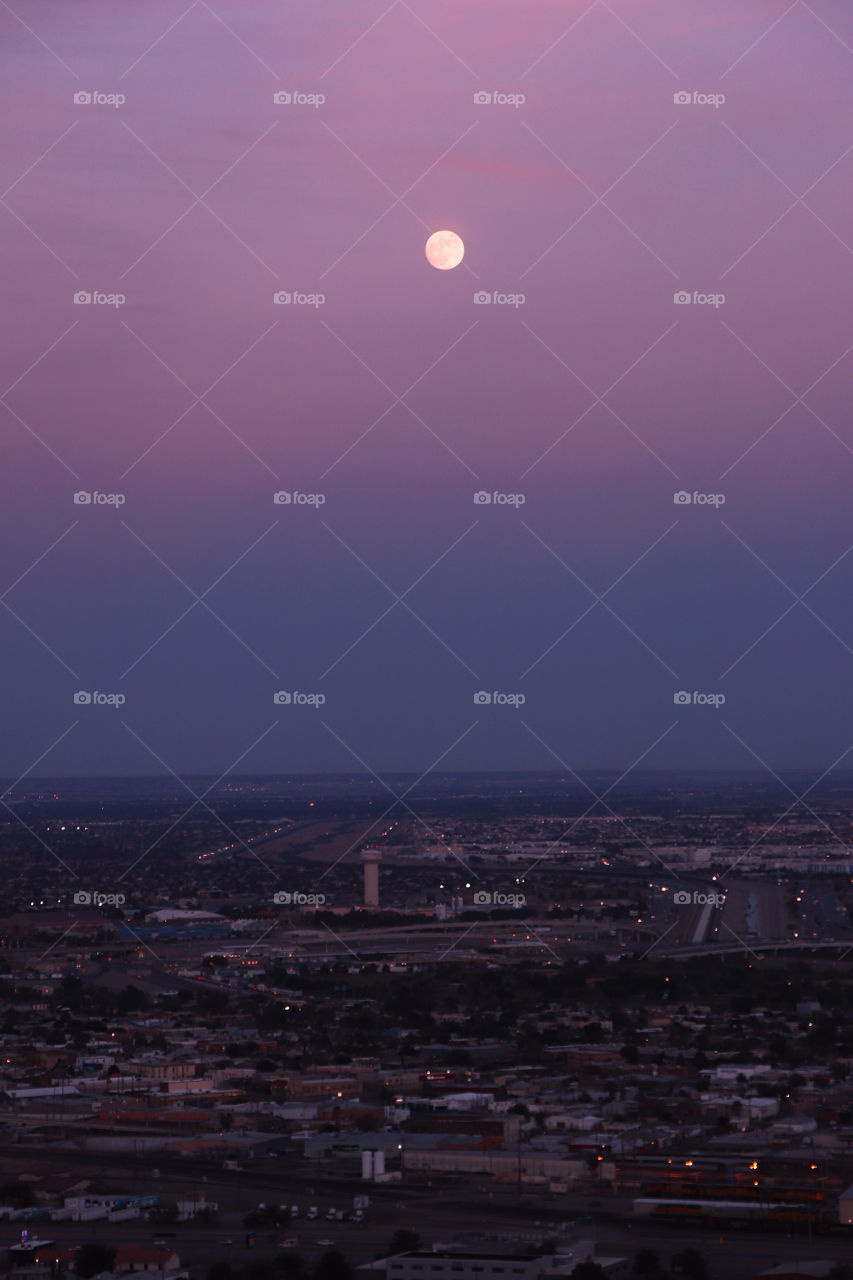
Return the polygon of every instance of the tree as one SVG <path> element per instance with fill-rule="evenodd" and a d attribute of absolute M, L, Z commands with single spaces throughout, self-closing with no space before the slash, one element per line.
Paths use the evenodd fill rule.
<path fill-rule="evenodd" d="M 0 1189 L 0 1202 L 16 1208 L 29 1208 L 35 1204 L 35 1197 L 30 1185 L 14 1181 L 4 1184 Z"/>
<path fill-rule="evenodd" d="M 335 1249 L 326 1253 L 320 1258 L 314 1273 L 314 1280 L 353 1280 L 353 1271 L 343 1254 Z"/>
<path fill-rule="evenodd" d="M 421 1240 L 419 1235 L 416 1231 L 402 1228 L 395 1232 L 390 1242 L 387 1252 L 387 1256 L 413 1251 L 420 1248 Z"/>
<path fill-rule="evenodd" d="M 226 1260 L 220 1260 L 213 1263 L 208 1269 L 206 1275 L 206 1280 L 235 1280 L 235 1272 L 230 1262 Z"/>
<path fill-rule="evenodd" d="M 661 1271 L 660 1261 L 656 1252 L 650 1249 L 644 1249 L 639 1251 L 634 1260 L 633 1269 L 634 1274 L 649 1277 L 655 1277 L 660 1275 Z"/>
<path fill-rule="evenodd" d="M 116 1250 L 98 1242 L 82 1243 L 78 1249 L 74 1264 L 74 1273 L 83 1280 L 88 1280 L 104 1272 L 111 1271 L 116 1257 Z"/>
<path fill-rule="evenodd" d="M 577 1264 L 571 1273 L 571 1280 L 606 1280 L 606 1273 L 602 1267 L 591 1259 L 589 1259 Z"/>
<path fill-rule="evenodd" d="M 672 1270 L 679 1273 L 688 1280 L 707 1280 L 708 1272 L 704 1257 L 697 1249 L 688 1248 L 672 1256 Z"/>

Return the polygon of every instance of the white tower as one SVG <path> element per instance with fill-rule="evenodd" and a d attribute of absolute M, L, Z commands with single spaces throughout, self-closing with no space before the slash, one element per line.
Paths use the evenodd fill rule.
<path fill-rule="evenodd" d="M 375 848 L 364 849 L 362 856 L 364 861 L 364 907 L 370 909 L 377 909 L 379 905 L 379 868 L 378 864 L 381 857 L 381 851 Z"/>

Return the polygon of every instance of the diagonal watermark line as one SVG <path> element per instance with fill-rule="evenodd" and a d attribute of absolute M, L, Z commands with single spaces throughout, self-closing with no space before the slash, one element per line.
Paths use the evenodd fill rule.
<path fill-rule="evenodd" d="M 638 962 L 645 959 L 650 953 L 656 947 L 675 929 L 680 922 L 677 918 L 662 934 L 657 937 L 647 949 L 641 955 L 637 957 Z"/>
<path fill-rule="evenodd" d="M 848 842 L 842 839 L 815 810 L 805 803 L 803 797 L 798 795 L 748 743 L 735 732 L 727 722 L 721 720 L 720 722 L 723 726 L 758 763 L 770 774 L 779 785 L 793 797 L 797 803 L 802 804 L 805 809 L 816 822 L 825 829 L 828 834 L 843 847 L 846 847 Z M 809 793 L 804 791 L 803 795 Z"/>
<path fill-rule="evenodd" d="M 436 633 L 430 625 L 405 601 L 404 597 L 408 591 L 400 595 L 382 579 L 378 573 L 324 521 L 320 521 L 327 530 L 380 585 L 394 597 L 395 603 L 400 605 L 427 630 L 432 637 L 437 640 L 448 653 L 476 680 L 481 679 L 478 675 L 460 655 Z"/>
<path fill-rule="evenodd" d="M 795 200 L 771 223 L 769 227 L 748 246 L 721 274 L 721 279 L 727 275 L 741 262 L 799 205 L 806 210 L 849 253 L 853 256 L 853 248 L 809 205 L 805 202 L 805 198 L 844 160 L 853 148 L 853 143 L 814 181 L 799 196 L 789 185 L 759 154 L 723 120 L 723 126 L 741 145 Z"/>
<path fill-rule="evenodd" d="M 75 721 L 60 734 L 0 796 L 0 803 L 23 828 L 75 879 L 79 879 L 77 872 L 73 870 L 39 834 L 31 828 L 15 809 L 6 802 L 6 797 L 11 796 L 13 791 L 58 745 L 77 725 L 80 721 Z"/>
<path fill-rule="evenodd" d="M 521 73 L 519 79 L 522 80 L 570 34 L 578 24 L 598 7 L 599 0 L 594 0 L 560 35 Z"/>
<path fill-rule="evenodd" d="M 664 261 L 632 227 L 605 202 L 604 196 L 599 197 L 592 187 L 572 169 L 558 153 L 534 130 L 525 121 L 521 121 L 522 125 L 559 164 L 594 198 L 595 203 L 587 212 L 600 203 L 674 278 L 678 280 L 678 273 Z"/>
<path fill-rule="evenodd" d="M 216 20 L 256 61 L 276 79 L 278 75 L 251 46 L 246 43 L 220 15 L 211 8 L 207 0 L 197 0 L 208 14 Z"/>
<path fill-rule="evenodd" d="M 676 327 L 678 322 L 674 321 L 641 356 L 636 359 L 600 396 L 598 394 L 522 319 L 521 324 L 543 347 L 563 367 L 594 397 L 594 401 L 583 412 L 541 455 L 522 472 L 519 478 L 524 479 L 567 435 L 571 433 L 599 403 L 620 423 L 638 443 L 678 481 L 680 477 L 630 426 L 606 401 L 605 397 Z"/>
<path fill-rule="evenodd" d="M 664 139 L 674 129 L 678 127 L 678 120 L 672 124 L 654 141 L 647 147 L 642 152 L 606 190 L 568 227 L 522 272 L 519 278 L 523 279 L 573 230 L 632 172 Z M 568 172 L 572 173 L 568 166 L 561 162 Z"/>
<path fill-rule="evenodd" d="M 321 481 L 400 403 L 469 473 L 475 480 L 479 480 L 479 476 L 411 407 L 406 400 L 411 391 L 449 355 L 477 325 L 479 321 L 473 321 L 464 332 L 460 335 L 402 392 L 399 396 L 372 367 L 336 332 L 325 321 L 320 320 L 321 324 L 386 391 L 395 399 L 335 460 L 320 475 Z"/>
<path fill-rule="evenodd" d="M 678 520 L 674 521 L 611 585 L 601 596 L 584 581 L 568 563 L 523 520 L 519 520 L 521 524 L 560 565 L 582 586 L 595 598 L 595 602 L 555 641 L 539 657 L 522 672 L 520 679 L 525 678 L 562 639 L 572 631 L 597 604 L 601 604 L 641 645 L 652 656 L 677 680 L 681 679 L 664 659 L 639 636 L 621 616 L 617 614 L 605 600 L 606 595 L 644 560 L 649 553 L 677 526 Z"/>
<path fill-rule="evenodd" d="M 0 403 L 3 407 L 30 435 L 40 445 L 76 480 L 80 481 L 80 475 L 68 464 L 64 460 L 8 403 L 0 399 Z"/>
<path fill-rule="evenodd" d="M 278 721 L 272 722 L 233 762 L 224 772 L 199 795 L 186 783 L 184 779 L 161 758 L 125 721 L 121 721 L 124 728 L 171 776 L 175 778 L 194 799 L 192 804 L 176 819 L 168 827 L 118 878 L 119 882 L 125 879 L 136 866 L 148 857 L 159 844 L 200 804 L 228 833 L 236 843 L 240 844 L 276 879 L 275 872 L 269 867 L 255 850 L 248 845 L 242 837 L 232 830 L 228 823 L 206 803 L 206 798 L 263 740 L 278 725 Z"/>
<path fill-rule="evenodd" d="M 605 801 L 605 797 L 619 785 L 660 743 L 678 725 L 675 721 L 647 747 L 618 778 L 607 787 L 599 796 L 593 788 L 562 759 L 547 742 L 538 735 L 527 722 L 521 721 L 522 725 L 540 744 L 593 798 L 593 803 L 563 831 L 559 837 L 549 845 L 543 853 L 536 858 L 522 874 L 525 879 L 533 870 L 553 849 L 557 848 L 584 818 L 599 804 L 629 832 L 664 868 L 675 880 L 680 882 L 681 878 L 675 870 L 667 865 L 657 852 L 615 811 Z"/>
<path fill-rule="evenodd" d="M 193 603 L 123 672 L 120 678 L 124 680 L 127 676 L 178 624 L 197 605 L 202 605 L 245 650 L 270 674 L 278 681 L 280 677 L 256 652 L 250 645 L 239 636 L 207 602 L 205 598 L 225 577 L 229 575 L 256 546 L 267 537 L 279 522 L 275 521 L 245 549 L 235 561 L 200 595 L 181 578 L 152 547 L 122 519 L 121 523 L 136 540 L 193 598 Z"/>
<path fill-rule="evenodd" d="M 474 879 L 480 879 L 479 875 L 470 869 L 460 856 L 447 846 L 442 837 L 438 836 L 430 825 L 404 800 L 420 782 L 433 771 L 460 742 L 475 728 L 479 721 L 475 721 L 456 738 L 414 783 L 399 794 L 333 729 L 326 722 L 321 720 L 323 727 L 374 779 L 392 797 L 394 802 L 381 817 L 386 816 L 399 804 L 429 832 L 465 869 Z"/>
<path fill-rule="evenodd" d="M 719 678 L 723 679 L 751 653 L 762 640 L 774 630 L 793 610 L 800 603 L 830 635 L 839 642 L 846 651 L 853 656 L 853 649 L 807 603 L 805 599 L 820 583 L 831 572 L 853 551 L 853 544 L 837 557 L 801 595 L 797 594 L 725 521 L 721 520 L 721 524 L 752 557 L 794 598 L 793 602 L 745 651 L 723 671 Z"/>
<path fill-rule="evenodd" d="M 840 765 L 853 748 L 853 744 L 850 745 L 824 771 L 802 794 L 802 795 L 790 804 L 787 809 L 764 830 L 761 835 L 722 872 L 718 875 L 718 880 L 722 881 L 746 857 L 775 829 L 780 825 L 797 806 L 804 797 L 808 795 L 835 769 Z"/>
<path fill-rule="evenodd" d="M 185 11 L 170 24 L 163 33 L 154 40 L 151 45 L 120 74 L 119 80 L 123 80 L 150 52 L 161 43 L 164 38 L 189 15 L 190 12 L 197 7 L 199 0 L 192 0 L 192 2 Z"/>
<path fill-rule="evenodd" d="M 769 27 L 759 36 L 748 47 L 720 76 L 720 80 L 724 79 L 743 59 L 765 39 L 769 36 L 778 24 L 782 22 L 784 18 L 796 8 L 801 0 L 794 0 L 787 9 L 773 21 Z"/>
<path fill-rule="evenodd" d="M 476 121 L 469 125 L 399 196 L 393 189 L 345 140 L 323 120 L 322 125 L 330 135 L 395 199 L 349 247 L 342 252 L 320 275 L 320 280 L 324 280 L 327 275 L 362 242 L 371 231 L 399 204 L 418 221 L 423 228 L 429 232 L 434 229 L 406 203 L 405 197 L 426 178 L 433 169 L 444 160 L 479 123 Z M 478 277 L 469 264 L 463 262 L 464 268 L 476 279 Z"/>
<path fill-rule="evenodd" d="M 676 72 L 664 60 L 619 14 L 615 12 L 605 0 L 599 0 L 600 5 L 610 13 L 635 40 L 666 70 L 675 78 L 678 78 Z"/>
<path fill-rule="evenodd" d="M 8 203 L 5 199 L 0 198 L 0 205 L 26 229 L 29 233 L 75 280 L 80 281 L 80 276 Z"/>
<path fill-rule="evenodd" d="M 3 9 L 13 17 L 56 61 L 78 81 L 80 78 L 77 72 L 57 54 L 35 30 L 27 24 L 13 8 L 4 0 L 0 0 Z"/>
<path fill-rule="evenodd" d="M 17 385 L 76 327 L 79 321 L 74 321 L 34 360 L 27 367 L 6 389 L 0 397 L 0 400 L 5 401 L 6 398 Z"/>
<path fill-rule="evenodd" d="M 34 639 L 77 681 L 81 680 L 79 674 L 71 668 L 53 648 L 4 600 L 0 597 L 0 604 L 28 633 Z"/>
<path fill-rule="evenodd" d="M 65 531 L 61 534 L 31 563 L 29 567 L 20 574 L 0 595 L 0 603 L 22 581 L 26 578 L 29 574 L 59 543 L 63 541 L 79 522 L 75 520 Z"/>
<path fill-rule="evenodd" d="M 60 144 L 67 135 L 78 126 L 76 121 L 63 131 L 61 135 L 42 152 L 0 196 L 0 200 L 4 200 L 35 167 L 52 151 Z"/>
<path fill-rule="evenodd" d="M 351 43 L 349 47 L 332 62 L 320 76 L 320 80 L 322 80 L 343 61 L 372 30 L 383 21 L 384 18 L 396 7 L 400 0 L 392 0 L 392 3 Z"/>
<path fill-rule="evenodd" d="M 423 28 L 474 78 L 477 79 L 477 74 L 461 57 L 457 52 L 442 39 L 410 5 L 406 0 L 399 0 L 403 8 L 420 23 Z"/>
<path fill-rule="evenodd" d="M 379 617 L 362 632 L 360 636 L 349 645 L 338 658 L 327 667 L 320 676 L 320 680 L 324 679 L 367 635 L 371 633 L 380 622 L 396 607 L 397 603 L 402 601 L 432 572 L 479 523 L 476 519 L 468 528 L 453 541 L 447 549 L 432 562 L 400 596 L 400 601 L 396 600 L 385 609 Z"/>
<path fill-rule="evenodd" d="M 766 371 L 794 398 L 791 404 L 761 434 L 720 476 L 721 481 L 798 405 L 802 404 L 806 411 L 838 441 L 849 453 L 853 454 L 853 450 L 806 401 L 805 399 L 846 357 L 853 349 L 853 342 L 848 346 L 816 380 L 799 396 L 767 363 L 752 347 L 724 321 L 719 321 L 723 326 Z"/>
<path fill-rule="evenodd" d="M 800 5 L 805 9 L 824 27 L 826 31 L 836 39 L 849 53 L 853 54 L 853 48 L 844 41 L 838 34 L 807 2 L 807 0 L 799 0 Z"/>
<path fill-rule="evenodd" d="M 272 330 L 278 326 L 279 321 L 273 321 L 199 396 L 186 382 L 152 347 L 124 321 L 119 322 L 151 355 L 166 370 L 193 396 L 193 400 L 159 437 L 153 441 L 119 477 L 122 481 L 197 405 L 201 404 L 257 462 L 278 481 L 278 475 L 230 426 L 206 401 L 206 398 L 217 385 L 261 343 Z"/>
<path fill-rule="evenodd" d="M 262 259 L 255 251 L 217 212 L 206 203 L 206 197 L 222 180 L 228 174 L 251 153 L 278 124 L 274 122 L 253 142 L 220 174 L 218 178 L 199 195 L 194 190 L 150 145 L 122 119 L 121 124 L 125 129 L 150 156 L 154 159 L 193 197 L 193 203 L 140 255 L 118 277 L 122 280 L 199 204 L 275 279 L 279 280 L 279 274 Z M 203 5 L 205 0 L 198 0 Z"/>

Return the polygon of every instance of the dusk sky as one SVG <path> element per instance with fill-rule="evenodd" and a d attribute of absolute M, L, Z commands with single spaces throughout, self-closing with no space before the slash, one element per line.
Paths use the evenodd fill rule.
<path fill-rule="evenodd" d="M 2 506 L 2 775 L 119 774 L 465 769 L 853 768 L 853 218 L 853 10 L 831 0 L 679 0 L 332 0 L 310 4 L 252 0 L 0 1 L 4 146 L 0 149 Z M 466 244 L 462 265 L 441 271 L 426 262 L 424 242 L 434 230 L 453 229 Z"/>

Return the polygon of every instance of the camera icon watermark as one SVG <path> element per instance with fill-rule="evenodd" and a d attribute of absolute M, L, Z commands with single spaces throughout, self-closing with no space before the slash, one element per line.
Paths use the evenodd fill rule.
<path fill-rule="evenodd" d="M 506 293 L 499 291 L 478 290 L 473 293 L 473 301 L 475 305 L 486 305 L 509 306 L 517 308 L 525 304 L 526 300 L 526 295 L 522 293 Z"/>
<path fill-rule="evenodd" d="M 126 501 L 126 495 L 119 493 L 105 493 L 98 491 L 75 491 L 73 498 L 74 505 L 104 505 L 118 507 L 122 506 Z"/>
<path fill-rule="evenodd" d="M 306 493 L 299 491 L 277 491 L 273 496 L 274 505 L 288 505 L 321 507 L 326 501 L 326 495 L 319 493 Z"/>
<path fill-rule="evenodd" d="M 473 501 L 475 505 L 486 505 L 509 506 L 517 508 L 526 503 L 526 495 L 522 493 L 508 493 L 500 491 L 481 491 L 474 492 Z"/>
<path fill-rule="evenodd" d="M 522 693 L 508 693 L 500 691 L 489 691 L 481 690 L 474 693 L 473 697 L 474 705 L 478 706 L 495 705 L 512 706 L 517 709 L 526 703 L 526 696 Z"/>
<path fill-rule="evenodd" d="M 322 293 L 309 293 L 298 291 L 279 290 L 273 293 L 273 301 L 275 305 L 312 306 L 316 309 L 325 304 L 326 300 L 326 295 Z"/>
<path fill-rule="evenodd" d="M 519 109 L 527 100 L 526 95 L 522 93 L 509 93 L 502 91 L 486 91 L 481 90 L 473 92 L 473 103 L 478 106 L 489 105 L 507 106 Z"/>
<path fill-rule="evenodd" d="M 326 102 L 326 97 L 324 93 L 280 90 L 273 93 L 273 101 L 275 105 L 285 105 L 308 106 L 318 108 Z"/>
<path fill-rule="evenodd" d="M 693 906 L 698 905 L 702 906 L 710 904 L 719 909 L 725 904 L 726 898 L 722 893 L 707 892 L 696 890 L 690 891 L 678 890 L 673 893 L 673 904 L 677 906 Z"/>
<path fill-rule="evenodd" d="M 679 290 L 674 293 L 674 305 L 689 305 L 721 307 L 726 301 L 726 295 L 721 293 L 704 293 L 700 291 L 693 291 Z"/>
<path fill-rule="evenodd" d="M 117 709 L 125 704 L 126 700 L 125 695 L 118 693 L 106 693 L 98 691 L 89 691 L 77 690 L 73 696 L 73 703 L 77 706 L 87 706 L 91 705 L 102 706 L 110 706 Z"/>
<path fill-rule="evenodd" d="M 305 693 L 298 691 L 290 691 L 278 690 L 273 695 L 274 705 L 281 706 L 310 706 L 318 708 L 326 703 L 326 695 L 322 693 Z"/>
<path fill-rule="evenodd" d="M 78 890 L 73 893 L 73 901 L 75 905 L 114 906 L 118 907 L 124 905 L 126 901 L 126 895 L 122 893 L 107 893 L 99 891 L 92 891 Z"/>
<path fill-rule="evenodd" d="M 699 91 L 676 91 L 673 95 L 673 101 L 676 106 L 692 105 L 711 106 L 718 110 L 726 101 L 726 95 L 722 93 L 706 93 Z"/>
<path fill-rule="evenodd" d="M 126 95 L 118 93 L 107 93 L 100 91 L 80 91 L 73 93 L 73 105 L 84 105 L 111 106 L 117 109 L 126 103 Z"/>
<path fill-rule="evenodd" d="M 319 893 L 306 894 L 301 892 L 283 891 L 276 891 L 273 895 L 273 904 L 281 906 L 311 906 L 316 907 L 325 905 L 327 900 L 325 894 Z"/>
<path fill-rule="evenodd" d="M 506 893 L 499 891 L 492 892 L 482 890 L 474 892 L 472 900 L 474 906 L 488 906 L 515 909 L 522 907 L 526 904 L 526 895 L 517 893 Z"/>
<path fill-rule="evenodd" d="M 126 295 L 122 293 L 108 293 L 100 291 L 77 290 L 73 296 L 74 305 L 112 306 L 116 308 L 123 306 L 126 301 Z"/>
<path fill-rule="evenodd" d="M 726 695 L 719 693 L 705 693 L 698 691 L 679 690 L 673 696 L 674 705 L 680 706 L 695 705 L 712 706 L 718 709 L 726 703 Z"/>
<path fill-rule="evenodd" d="M 719 494 L 682 491 L 676 491 L 673 496 L 674 505 L 707 505 L 717 507 L 722 506 L 726 500 L 725 495 Z"/>

